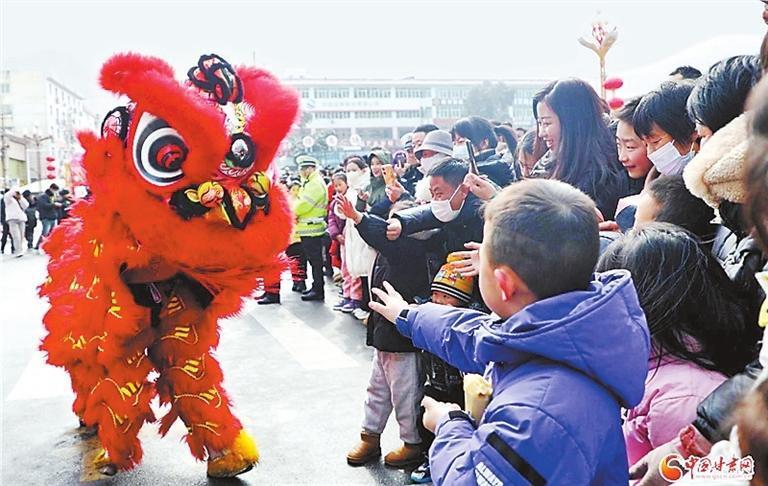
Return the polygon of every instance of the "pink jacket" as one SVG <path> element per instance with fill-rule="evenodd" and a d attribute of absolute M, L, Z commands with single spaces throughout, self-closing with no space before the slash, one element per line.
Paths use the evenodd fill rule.
<path fill-rule="evenodd" d="M 705 398 L 727 378 L 724 374 L 704 369 L 691 362 L 673 358 L 665 358 L 659 367 L 655 368 L 659 358 L 652 358 L 649 362 L 649 371 L 645 383 L 645 392 L 640 404 L 629 410 L 623 428 L 629 464 L 632 465 L 653 449 L 676 437 L 680 429 L 691 423 L 695 419 L 697 406 Z"/>

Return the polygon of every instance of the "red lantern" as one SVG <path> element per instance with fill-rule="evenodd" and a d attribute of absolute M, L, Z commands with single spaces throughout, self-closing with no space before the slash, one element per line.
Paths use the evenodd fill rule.
<path fill-rule="evenodd" d="M 55 157 L 51 156 L 47 156 L 46 159 L 46 161 L 51 162 L 55 161 Z"/>
<path fill-rule="evenodd" d="M 50 173 L 46 175 L 47 179 L 51 180 L 56 179 L 56 175 L 54 174 L 50 174 Z"/>
<path fill-rule="evenodd" d="M 56 168 L 53 164 L 46 166 L 46 170 L 51 171 L 55 171 L 56 169 Z"/>
<path fill-rule="evenodd" d="M 608 103 L 609 107 L 613 110 L 617 110 L 623 107 L 625 103 L 623 99 L 619 98 L 612 98 L 612 99 L 608 101 Z"/>
<path fill-rule="evenodd" d="M 623 85 L 623 80 L 620 78 L 616 77 L 612 77 L 607 79 L 606 79 L 603 85 L 605 89 L 610 90 L 616 90 L 622 87 Z"/>

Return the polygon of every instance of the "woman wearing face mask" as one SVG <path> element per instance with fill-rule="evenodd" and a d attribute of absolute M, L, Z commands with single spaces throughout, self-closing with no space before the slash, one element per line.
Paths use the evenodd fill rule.
<path fill-rule="evenodd" d="M 453 141 L 453 158 L 466 161 L 470 158 L 466 144 L 467 140 L 471 143 L 476 161 L 478 165 L 479 172 L 487 177 L 500 187 L 505 187 L 515 180 L 515 175 L 510 165 L 502 161 L 500 155 L 496 153 L 497 137 L 492 124 L 487 120 L 480 117 L 473 116 L 456 121 L 452 129 Z"/>
<path fill-rule="evenodd" d="M 694 156 L 694 146 L 697 139 L 696 125 L 689 115 L 687 108 L 687 101 L 694 87 L 693 83 L 686 81 L 668 81 L 663 83 L 656 89 L 643 96 L 633 116 L 633 124 L 636 132 L 645 143 L 649 158 L 658 172 L 664 175 L 679 175 Z"/>
<path fill-rule="evenodd" d="M 368 304 L 370 297 L 367 280 L 376 255 L 375 251 L 364 242 L 354 224 L 346 224 L 343 231 L 344 241 L 344 261 L 350 279 L 361 279 L 362 297 L 350 296 L 354 301 L 349 303 L 344 310 L 353 313 L 354 317 L 360 320 L 367 318 L 369 313 Z M 353 204 L 358 211 L 365 212 L 367 204 L 365 196 L 360 197 L 365 191 L 369 190 L 371 183 L 370 170 L 364 159 L 358 156 L 349 156 L 344 163 L 347 182 L 346 192 L 336 196 L 345 198 Z M 342 220 L 346 220 L 346 216 L 342 212 L 338 203 L 334 208 L 335 215 Z"/>
<path fill-rule="evenodd" d="M 530 176 L 556 179 L 570 184 L 592 197 L 605 220 L 613 218 L 619 198 L 625 195 L 626 176 L 619 162 L 615 139 L 608 127 L 604 116 L 607 110 L 606 105 L 587 82 L 577 79 L 564 79 L 549 84 L 534 97 L 533 107 L 537 122 L 536 156 L 538 160 Z"/>
<path fill-rule="evenodd" d="M 358 194 L 369 190 L 371 182 L 370 171 L 368 165 L 362 157 L 355 155 L 346 158 L 343 163 L 349 188 L 355 190 Z"/>

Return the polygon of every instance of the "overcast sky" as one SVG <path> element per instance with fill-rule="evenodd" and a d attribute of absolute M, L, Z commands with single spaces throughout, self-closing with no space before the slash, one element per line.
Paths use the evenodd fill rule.
<path fill-rule="evenodd" d="M 761 0 L 527 1 L 335 1 L 228 2 L 222 1 L 68 1 L 0 0 L 2 69 L 41 69 L 87 98 L 93 108 L 101 110 L 110 100 L 100 93 L 96 82 L 99 66 L 113 53 L 129 50 L 165 57 L 177 70 L 180 78 L 202 53 L 215 52 L 234 64 L 254 62 L 283 76 L 330 77 L 513 78 L 595 77 L 597 56 L 577 43 L 576 38 L 590 34 L 590 24 L 597 14 L 619 27 L 619 41 L 608 56 L 609 74 L 631 70 L 716 37 L 735 34 L 754 42 L 754 54 L 766 29 L 761 17 Z"/>

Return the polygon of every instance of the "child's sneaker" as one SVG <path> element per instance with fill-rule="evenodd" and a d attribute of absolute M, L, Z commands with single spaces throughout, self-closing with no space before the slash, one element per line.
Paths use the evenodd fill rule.
<path fill-rule="evenodd" d="M 352 299 L 348 299 L 346 304 L 341 308 L 341 312 L 348 314 L 353 313 L 357 308 L 358 310 L 359 305 L 356 301 Z"/>
<path fill-rule="evenodd" d="M 370 313 L 358 307 L 352 313 L 355 318 L 361 321 L 365 321 L 368 317 Z"/>
<path fill-rule="evenodd" d="M 411 473 L 410 477 L 413 482 L 417 484 L 426 484 L 432 482 L 431 477 L 431 473 L 428 459 L 426 460 Z"/>
<path fill-rule="evenodd" d="M 337 304 L 333 306 L 333 310 L 336 311 L 343 311 L 343 308 L 349 303 L 350 299 L 344 298 L 342 298 Z"/>

